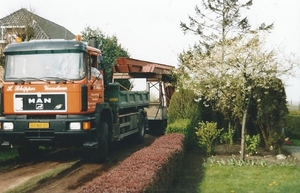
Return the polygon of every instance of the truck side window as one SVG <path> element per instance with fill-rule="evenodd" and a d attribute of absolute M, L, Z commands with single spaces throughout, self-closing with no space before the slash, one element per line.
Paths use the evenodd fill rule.
<path fill-rule="evenodd" d="M 92 78 L 102 79 L 102 76 L 97 68 L 97 57 L 93 55 L 89 55 L 89 67 L 91 75 L 89 79 Z"/>
<path fill-rule="evenodd" d="M 103 78 L 101 74 L 98 69 L 94 68 L 96 67 L 91 67 L 91 74 L 92 78 L 101 79 Z"/>

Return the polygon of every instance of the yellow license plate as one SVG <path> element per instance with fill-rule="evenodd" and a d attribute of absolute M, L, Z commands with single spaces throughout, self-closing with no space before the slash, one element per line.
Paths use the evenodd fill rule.
<path fill-rule="evenodd" d="M 118 98 L 109 98 L 109 101 L 112 102 L 117 102 L 118 100 Z"/>
<path fill-rule="evenodd" d="M 34 129 L 49 128 L 49 123 L 37 122 L 32 122 L 34 123 L 29 123 L 29 128 Z"/>

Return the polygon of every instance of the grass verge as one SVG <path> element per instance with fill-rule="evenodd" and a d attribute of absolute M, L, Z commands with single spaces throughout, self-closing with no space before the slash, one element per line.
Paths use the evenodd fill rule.
<path fill-rule="evenodd" d="M 296 160 L 288 160 L 281 162 L 268 162 L 264 160 L 255 160 L 243 161 L 234 158 L 230 159 L 227 158 L 223 161 L 219 159 L 208 158 L 196 151 L 191 151 L 186 153 L 181 172 L 171 188 L 168 191 L 168 193 L 186 193 L 184 192 L 193 193 L 242 193 L 246 192 L 257 193 L 287 193 L 285 192 L 294 193 L 299 192 L 300 188 L 300 166 Z"/>
<path fill-rule="evenodd" d="M 203 166 L 204 174 L 204 179 L 200 182 L 198 187 L 197 192 L 206 193 L 216 193 L 220 192 L 224 193 L 229 192 L 227 193 L 249 192 L 258 193 L 262 192 L 267 193 L 282 193 L 286 192 L 293 193 L 299 192 L 300 186 L 299 180 L 300 176 L 300 168 L 296 166 L 279 166 L 275 165 L 262 167 L 264 166 L 224 166 L 210 165 L 208 164 Z"/>
<path fill-rule="evenodd" d="M 0 149 L 0 161 L 4 161 L 7 160 L 12 159 L 18 156 L 18 153 L 16 149 Z"/>

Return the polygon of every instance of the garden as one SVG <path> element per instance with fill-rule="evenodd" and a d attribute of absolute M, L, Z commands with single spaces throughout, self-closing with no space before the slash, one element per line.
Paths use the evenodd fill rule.
<path fill-rule="evenodd" d="M 300 120 L 299 111 L 290 111 L 286 118 L 288 122 L 282 142 L 281 152 L 266 148 L 259 134 L 253 135 L 246 135 L 245 140 L 245 150 L 246 154 L 245 159 L 241 159 L 241 145 L 240 140 L 236 139 L 233 131 L 221 129 L 217 129 L 217 124 L 212 122 L 200 122 L 196 128 L 194 128 L 197 147 L 187 144 L 187 148 L 184 159 L 181 172 L 174 181 L 172 186 L 167 192 L 194 192 L 209 193 L 228 192 L 232 193 L 243 192 L 297 192 L 300 188 L 299 177 L 300 179 L 300 160 L 293 156 L 290 152 L 286 151 L 284 147 L 289 146 L 299 146 L 300 151 L 299 123 Z M 167 132 L 179 132 L 183 128 L 188 128 L 183 130 L 190 143 L 192 138 L 189 131 L 193 131 L 193 127 L 190 127 L 191 121 L 186 119 L 176 121 L 168 126 Z"/>

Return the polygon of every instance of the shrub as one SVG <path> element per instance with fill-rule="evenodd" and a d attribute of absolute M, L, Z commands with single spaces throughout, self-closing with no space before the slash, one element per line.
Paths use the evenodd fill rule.
<path fill-rule="evenodd" d="M 231 126 L 230 123 L 226 132 L 225 130 L 221 135 L 220 138 L 220 143 L 224 145 L 224 148 L 227 153 L 230 153 L 231 152 L 231 148 L 233 144 L 233 138 L 235 131 Z"/>
<path fill-rule="evenodd" d="M 203 123 L 205 122 L 199 122 L 199 126 L 200 127 L 196 128 L 196 135 L 198 139 L 198 142 L 201 148 L 204 148 L 207 154 L 210 155 L 214 150 L 214 148 L 216 144 L 214 143 L 216 138 L 218 137 L 223 129 L 217 129 L 217 123 L 213 122 L 209 122 Z"/>
<path fill-rule="evenodd" d="M 272 131 L 271 132 L 269 140 L 269 144 L 271 145 L 270 148 L 274 154 L 279 154 L 277 153 L 281 154 L 282 152 L 282 146 L 284 143 L 285 137 L 284 133 L 280 132 L 276 132 Z"/>
<path fill-rule="evenodd" d="M 300 116 L 299 114 L 295 114 L 291 113 L 287 116 L 287 126 L 284 131 L 285 131 L 285 135 L 290 138 L 292 138 L 290 139 L 296 138 L 300 139 Z"/>
<path fill-rule="evenodd" d="M 197 143 L 196 138 L 196 136 L 194 130 L 194 126 L 193 128 L 191 119 L 180 119 L 178 120 L 177 120 L 173 123 L 167 126 L 166 133 L 166 134 L 171 133 L 181 133 L 185 135 L 185 147 L 189 149 L 191 149 L 195 147 Z"/>
<path fill-rule="evenodd" d="M 193 91 L 189 90 L 182 89 L 178 92 L 175 92 L 172 96 L 171 100 L 170 101 L 170 105 L 168 111 L 168 124 L 170 124 L 174 122 L 179 119 L 191 119 L 193 124 L 195 124 L 194 127 L 201 119 L 201 111 L 200 103 L 196 102 L 195 101 L 195 97 L 196 97 Z"/>
<path fill-rule="evenodd" d="M 245 147 L 246 151 L 249 155 L 253 155 L 258 153 L 258 149 L 260 142 L 260 136 L 258 133 L 257 135 L 253 135 L 252 138 L 250 135 L 246 135 L 245 138 Z"/>
<path fill-rule="evenodd" d="M 284 141 L 284 137 L 282 135 L 282 129 L 287 126 L 287 117 L 289 113 L 286 100 L 286 96 L 284 86 L 281 79 L 275 78 L 269 80 L 268 83 L 270 85 L 264 87 L 258 86 L 253 89 L 253 98 L 251 102 L 252 106 L 252 113 L 249 114 L 253 121 L 254 121 L 255 127 L 251 127 L 259 130 L 258 134 L 261 134 L 261 139 L 264 144 L 269 148 L 273 147 L 275 150 L 280 152 Z M 254 133 L 252 129 L 253 135 L 258 133 Z M 259 79 L 256 81 L 260 81 Z"/>

